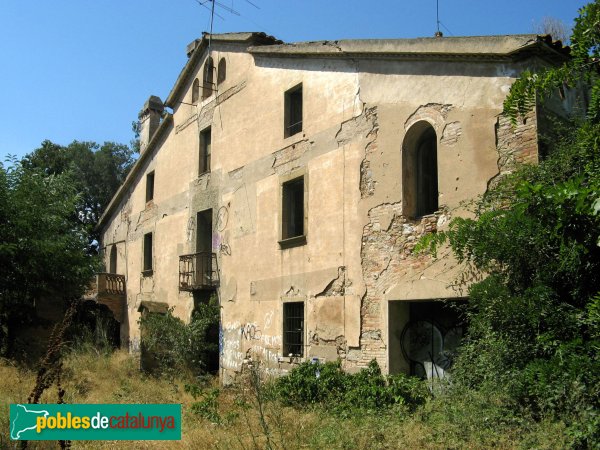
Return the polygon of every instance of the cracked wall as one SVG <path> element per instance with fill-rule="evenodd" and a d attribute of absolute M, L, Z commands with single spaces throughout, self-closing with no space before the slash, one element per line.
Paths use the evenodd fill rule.
<path fill-rule="evenodd" d="M 300 362 L 283 354 L 283 306 L 287 301 L 305 303 L 304 359 L 341 360 L 346 370 L 357 370 L 376 357 L 384 371 L 401 369 L 400 354 L 390 354 L 390 343 L 408 317 L 404 302 L 465 296 L 453 286 L 459 269 L 445 252 L 440 260 L 411 253 L 420 236 L 446 228 L 449 218 L 468 214 L 460 203 L 484 192 L 489 181 L 498 173 L 498 154 L 504 152 L 508 161 L 517 142 L 536 128 L 530 121 L 527 129 L 509 130 L 498 119 L 505 90 L 512 80 L 487 64 L 403 62 L 373 59 L 252 57 L 241 48 L 221 48 L 215 42 L 213 58 L 227 57 L 227 80 L 215 95 L 192 106 L 189 90 L 174 109 L 173 124 L 146 163 L 104 234 L 104 245 L 116 244 L 127 270 L 128 322 L 132 347 L 136 347 L 137 307 L 142 300 L 162 301 L 175 308 L 175 314 L 187 321 L 193 308 L 193 296 L 177 290 L 179 256 L 195 252 L 197 212 L 213 209 L 212 251 L 217 255 L 220 278 L 218 293 L 223 312 L 220 334 L 221 374 L 225 382 L 237 375 L 249 357 L 261 358 L 268 373 L 280 374 Z M 418 121 L 427 121 L 435 130 L 438 144 L 439 212 L 412 221 L 402 215 L 402 154 L 405 135 Z M 298 175 L 306 177 L 306 244 L 288 248 L 281 248 L 281 183 Z M 303 89 L 303 131 L 286 139 L 283 128 L 284 92 L 302 82 Z M 198 175 L 199 132 L 210 125 L 212 132 L 211 173 Z M 154 271 L 152 277 L 141 277 L 143 234 L 155 232 Z M 155 199 L 147 205 L 144 197 L 145 173 L 155 170 Z M 202 68 L 202 60 L 189 80 L 189 87 Z"/>

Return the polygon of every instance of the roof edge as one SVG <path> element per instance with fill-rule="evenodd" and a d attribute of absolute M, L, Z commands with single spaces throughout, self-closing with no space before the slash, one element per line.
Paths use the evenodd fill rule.
<path fill-rule="evenodd" d="M 188 60 L 179 75 L 164 104 L 170 108 L 175 108 L 176 100 L 192 71 L 195 66 L 204 54 L 210 42 L 215 41 L 220 42 L 246 44 L 250 47 L 258 47 L 268 45 L 278 45 L 284 42 L 263 32 L 249 32 L 237 33 L 211 34 L 207 32 L 203 32 L 202 37 L 191 42 L 187 47 Z"/>
<path fill-rule="evenodd" d="M 266 47 L 259 47 L 253 46 L 248 49 L 249 53 L 257 56 L 274 57 L 341 57 L 350 58 L 361 57 L 411 59 L 454 59 L 458 57 L 492 59 L 513 57 L 534 49 L 539 49 L 559 59 L 567 59 L 571 48 L 562 45 L 562 41 L 553 41 L 550 35 L 523 34 L 518 35 L 446 37 L 399 39 L 373 39 L 305 42 L 273 45 Z"/>

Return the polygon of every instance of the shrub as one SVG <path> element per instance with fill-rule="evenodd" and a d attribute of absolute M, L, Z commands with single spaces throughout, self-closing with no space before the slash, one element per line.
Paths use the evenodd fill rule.
<path fill-rule="evenodd" d="M 315 363 L 305 362 L 295 368 L 287 375 L 276 380 L 273 389 L 276 395 L 284 404 L 297 407 L 318 404 L 330 410 L 344 415 L 356 410 L 365 411 L 375 411 L 382 410 L 395 406 L 403 406 L 411 409 L 425 402 L 429 395 L 428 389 L 421 380 L 401 374 L 384 376 L 374 359 L 369 366 L 354 374 L 348 374 L 342 370 L 340 362 Z"/>
<path fill-rule="evenodd" d="M 173 309 L 168 310 L 166 314 L 148 314 L 142 317 L 139 321 L 142 332 L 141 348 L 142 352 L 142 368 L 147 371 L 165 375 L 174 374 L 184 370 L 189 370 L 195 374 L 201 374 L 207 372 L 211 367 L 211 363 L 218 354 L 218 334 L 213 331 L 218 328 L 219 318 L 219 308 L 213 300 L 206 305 L 201 305 L 193 314 L 190 323 L 186 324 L 178 318 L 173 315 Z"/>

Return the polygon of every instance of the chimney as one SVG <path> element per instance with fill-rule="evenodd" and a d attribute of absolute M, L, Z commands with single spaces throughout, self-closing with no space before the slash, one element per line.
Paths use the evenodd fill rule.
<path fill-rule="evenodd" d="M 158 128 L 160 124 L 162 112 L 164 111 L 164 105 L 161 99 L 156 96 L 150 96 L 144 105 L 138 116 L 140 123 L 140 155 L 144 153 L 150 141 Z"/>

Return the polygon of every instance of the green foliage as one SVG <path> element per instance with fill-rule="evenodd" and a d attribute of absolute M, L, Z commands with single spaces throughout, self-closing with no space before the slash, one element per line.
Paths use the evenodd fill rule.
<path fill-rule="evenodd" d="M 13 165 L 7 168 L 0 164 L 0 267 L 0 322 L 2 326 L 0 333 L 0 354 L 5 354 L 9 349 L 13 330 L 33 320 L 33 306 L 55 299 L 79 298 L 98 265 L 98 260 L 86 254 L 85 249 L 88 242 L 88 234 L 83 226 L 71 220 L 76 205 L 79 201 L 79 196 L 70 178 L 63 175 L 47 176 L 39 170 L 27 170 L 13 161 Z"/>
<path fill-rule="evenodd" d="M 218 351 L 218 343 L 214 335 L 213 330 L 218 327 L 220 310 L 218 306 L 212 302 L 206 305 L 202 304 L 193 314 L 190 323 L 186 324 L 181 320 L 173 315 L 173 307 L 166 314 L 146 313 L 139 319 L 142 335 L 142 358 L 148 358 L 149 364 L 148 370 L 158 369 L 159 374 L 171 376 L 185 370 L 189 370 L 196 374 L 205 373 L 209 368 L 209 362 Z"/>
<path fill-rule="evenodd" d="M 596 0 L 581 8 L 579 17 L 575 19 L 575 25 L 571 38 L 571 58 L 560 66 L 551 68 L 545 67 L 535 71 L 525 71 L 513 85 L 504 105 L 505 113 L 515 121 L 518 116 L 523 115 L 535 105 L 537 99 L 544 99 L 564 90 L 564 87 L 577 87 L 583 84 L 589 86 L 590 94 L 586 112 L 589 119 L 595 122 L 600 121 L 600 79 L 598 69 L 600 62 L 600 0 Z"/>
<path fill-rule="evenodd" d="M 412 409 L 424 403 L 429 396 L 429 391 L 421 380 L 401 374 L 397 375 L 383 376 L 376 360 L 372 360 L 368 367 L 354 374 L 349 374 L 343 371 L 339 362 L 316 363 L 306 362 L 291 370 L 289 374 L 276 380 L 273 388 L 276 395 L 284 404 L 299 407 L 318 404 L 341 415 L 348 415 L 355 412 L 376 411 L 384 410 L 393 407 L 405 407 Z"/>
<path fill-rule="evenodd" d="M 93 233 L 93 228 L 111 199 L 125 179 L 134 162 L 133 150 L 124 145 L 111 142 L 106 142 L 101 146 L 93 142 L 84 142 L 74 141 L 67 146 L 60 146 L 47 140 L 42 143 L 41 147 L 24 157 L 21 163 L 25 169 L 38 169 L 49 175 L 68 174 L 75 188 L 79 194 L 79 200 L 74 209 L 75 219 L 87 225 L 92 239 L 97 238 Z"/>
<path fill-rule="evenodd" d="M 223 422 L 218 408 L 219 404 L 218 400 L 220 395 L 220 391 L 218 388 L 214 388 L 204 391 L 194 389 L 189 385 L 185 386 L 186 391 L 192 394 L 195 400 L 200 399 L 192 404 L 191 409 L 192 413 L 196 414 L 208 420 L 213 423 L 220 424 Z"/>
<path fill-rule="evenodd" d="M 570 448 L 596 447 L 599 441 L 600 375 L 600 152 L 599 79 L 597 70 L 600 54 L 600 2 L 596 0 L 583 8 L 572 35 L 572 59 L 559 68 L 542 70 L 536 74 L 526 73 L 515 83 L 505 104 L 505 112 L 514 118 L 532 106 L 538 95 L 542 100 L 564 83 L 572 87 L 583 81 L 593 88 L 586 117 L 570 118 L 556 124 L 553 135 L 545 138 L 549 153 L 538 165 L 524 166 L 505 176 L 476 202 L 473 219 L 457 218 L 452 221 L 447 232 L 439 233 L 420 243 L 420 249 L 436 250 L 442 244 L 448 243 L 458 259 L 479 271 L 485 278 L 469 287 L 468 332 L 453 369 L 454 388 L 485 394 L 500 399 L 516 417 L 555 421 L 565 423 Z"/>
<path fill-rule="evenodd" d="M 600 405 L 599 378 L 600 369 L 599 350 L 598 295 L 600 288 L 600 126 L 588 122 L 573 122 L 559 140 L 553 144 L 549 156 L 538 165 L 523 167 L 506 177 L 480 199 L 476 206 L 474 219 L 458 218 L 451 222 L 448 230 L 422 243 L 422 247 L 436 248 L 446 241 L 460 260 L 488 275 L 484 280 L 470 286 L 467 316 L 470 326 L 453 371 L 453 381 L 457 385 L 498 395 L 522 409 L 533 412 L 534 417 L 565 421 L 573 446 L 588 446 L 597 440 L 598 409 Z"/>

